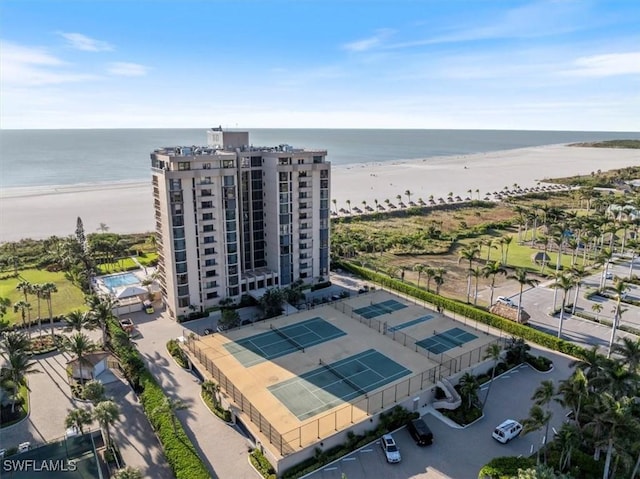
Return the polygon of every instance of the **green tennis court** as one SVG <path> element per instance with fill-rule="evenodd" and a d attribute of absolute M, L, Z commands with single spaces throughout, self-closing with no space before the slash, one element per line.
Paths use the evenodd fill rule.
<path fill-rule="evenodd" d="M 385 314 L 394 312 L 402 309 L 407 307 L 407 305 L 393 299 L 392 299 L 379 303 L 371 304 L 371 305 L 359 308 L 354 310 L 355 313 L 367 319 L 370 319 Z"/>
<path fill-rule="evenodd" d="M 477 336 L 473 334 L 456 327 L 415 343 L 419 346 L 435 354 L 440 354 L 454 348 L 462 345 L 477 338 Z"/>
<path fill-rule="evenodd" d="M 262 333 L 224 344 L 225 349 L 230 353 L 245 367 L 250 367 L 259 363 L 299 351 L 347 334 L 318 316 L 314 318 L 280 328 L 275 328 Z"/>
<path fill-rule="evenodd" d="M 322 363 L 320 367 L 299 376 L 268 387 L 269 391 L 281 402 L 301 421 L 305 420 L 340 404 L 364 395 L 411 373 L 411 371 L 375 350 L 371 349 L 330 364 Z"/>

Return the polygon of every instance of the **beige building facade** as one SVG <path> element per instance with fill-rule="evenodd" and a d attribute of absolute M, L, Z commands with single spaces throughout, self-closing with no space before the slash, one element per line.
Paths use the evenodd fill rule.
<path fill-rule="evenodd" d="M 228 298 L 237 300 L 246 294 L 258 295 L 267 288 L 288 286 L 299 279 L 306 283 L 318 282 L 327 278 L 329 273 L 329 233 L 331 172 L 326 150 L 304 150 L 285 145 L 270 147 L 255 147 L 250 144 L 248 132 L 228 132 L 216 127 L 207 132 L 208 146 L 162 147 L 151 153 L 151 162 L 156 230 L 159 255 L 158 271 L 163 300 L 171 317 L 177 318 L 218 305 L 221 300 Z"/>

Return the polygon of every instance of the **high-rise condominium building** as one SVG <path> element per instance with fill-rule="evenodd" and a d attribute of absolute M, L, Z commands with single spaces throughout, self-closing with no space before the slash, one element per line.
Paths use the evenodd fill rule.
<path fill-rule="evenodd" d="M 151 153 L 152 175 L 157 240 L 159 255 L 158 273 L 164 302 L 171 316 L 175 318 L 216 305 L 223 299 L 230 298 L 237 300 L 244 294 L 258 295 L 263 290 L 274 287 L 285 287 L 299 279 L 308 283 L 328 278 L 329 270 L 330 164 L 326 160 L 327 150 L 304 150 L 285 145 L 273 147 L 250 147 L 248 132 L 224 131 L 220 127 L 208 131 L 208 145 L 203 147 L 189 146 L 160 148 Z"/>

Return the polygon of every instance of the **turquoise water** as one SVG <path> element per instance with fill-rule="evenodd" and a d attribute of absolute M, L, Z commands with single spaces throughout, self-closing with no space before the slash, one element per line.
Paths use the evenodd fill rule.
<path fill-rule="evenodd" d="M 140 279 L 132 273 L 118 274 L 120 275 L 107 276 L 100 278 L 103 282 L 112 292 L 116 289 L 123 286 L 127 286 L 140 283 Z"/>
<path fill-rule="evenodd" d="M 206 145 L 206 128 L 196 129 L 94 129 L 72 130 L 0 130 L 0 188 L 109 183 L 118 182 L 150 182 L 150 153 L 156 148 L 172 146 Z M 640 139 L 639 132 L 594 132 L 487 130 L 400 130 L 360 129 L 248 129 L 253 146 L 273 146 L 287 143 L 295 147 L 326 149 L 333 166 L 367 162 L 381 162 L 442 156 L 452 156 L 545 145 L 621 138 Z"/>

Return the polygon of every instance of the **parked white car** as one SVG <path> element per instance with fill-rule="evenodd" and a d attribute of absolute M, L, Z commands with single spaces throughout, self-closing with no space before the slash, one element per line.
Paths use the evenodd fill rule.
<path fill-rule="evenodd" d="M 506 420 L 496 427 L 492 434 L 492 437 L 499 442 L 504 444 L 508 442 L 512 439 L 516 437 L 522 432 L 523 426 L 518 422 L 511 419 Z"/>
<path fill-rule="evenodd" d="M 496 301 L 497 303 L 501 303 L 506 305 L 510 307 L 514 307 L 516 306 L 514 302 L 509 298 L 504 296 L 499 296 Z"/>
<path fill-rule="evenodd" d="M 398 463 L 401 461 L 401 457 L 399 449 L 393 438 L 390 434 L 382 435 L 381 442 L 381 446 L 385 454 L 386 459 L 388 463 Z"/>

